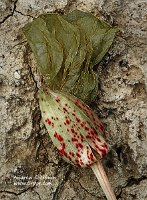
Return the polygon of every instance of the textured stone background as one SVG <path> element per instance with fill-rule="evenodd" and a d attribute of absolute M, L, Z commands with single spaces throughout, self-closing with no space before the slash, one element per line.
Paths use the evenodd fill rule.
<path fill-rule="evenodd" d="M 19 0 L 0 0 L 0 95 L 1 110 L 0 159 L 0 199 L 6 200 L 88 200 L 105 199 L 104 195 L 90 168 L 82 169 L 71 166 L 58 157 L 57 153 L 48 137 L 45 129 L 40 121 L 40 114 L 36 94 L 39 85 L 37 85 L 38 77 L 35 69 L 36 65 L 21 29 L 24 25 L 40 14 L 46 12 L 66 13 L 75 8 L 91 12 L 113 25 L 118 26 L 120 30 L 112 47 L 98 67 L 100 91 L 97 100 L 93 105 L 99 116 L 105 124 L 110 149 L 109 153 L 103 161 L 104 166 L 118 199 L 125 200 L 147 200 L 147 157 L 147 115 L 146 104 L 147 94 L 146 92 L 147 84 L 147 1 L 145 0 L 84 0 Z M 25 177 L 21 181 L 19 177 Z"/>

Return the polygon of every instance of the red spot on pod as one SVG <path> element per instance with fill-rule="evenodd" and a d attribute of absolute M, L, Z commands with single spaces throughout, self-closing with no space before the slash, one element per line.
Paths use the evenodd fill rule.
<path fill-rule="evenodd" d="M 73 152 L 69 152 L 69 154 L 73 157 L 74 157 L 74 153 Z"/>
<path fill-rule="evenodd" d="M 81 148 L 82 150 L 83 146 L 81 143 L 77 143 L 76 146 L 76 148 Z"/>
<path fill-rule="evenodd" d="M 62 149 L 60 149 L 62 150 L 58 149 L 58 153 L 61 157 L 64 153 L 64 150 Z"/>
<path fill-rule="evenodd" d="M 48 117 L 46 120 L 45 118 L 45 122 L 49 124 L 50 125 L 53 123 L 51 121 Z"/>
<path fill-rule="evenodd" d="M 101 151 L 98 145 L 96 143 L 95 146 L 99 151 Z"/>
<path fill-rule="evenodd" d="M 58 153 L 59 155 L 63 155 L 65 152 L 65 143 L 62 143 L 62 149 L 58 149 Z"/>
<path fill-rule="evenodd" d="M 74 133 L 75 133 L 74 129 L 72 128 L 71 127 L 71 132 Z"/>
<path fill-rule="evenodd" d="M 96 140 L 99 142 L 101 142 L 100 138 L 97 136 L 95 136 Z"/>
<path fill-rule="evenodd" d="M 65 112 L 69 111 L 64 107 L 63 106 L 63 111 Z"/>
<path fill-rule="evenodd" d="M 70 124 L 70 122 L 67 118 L 66 120 L 66 124 Z"/>
<path fill-rule="evenodd" d="M 90 133 L 92 135 L 96 134 L 95 133 L 94 130 L 90 130 L 89 134 Z"/>
<path fill-rule="evenodd" d="M 56 138 L 61 142 L 63 141 L 63 137 L 55 131 L 54 136 Z"/>
<path fill-rule="evenodd" d="M 76 156 L 80 158 L 81 156 L 77 151 Z"/>
<path fill-rule="evenodd" d="M 65 143 L 62 143 L 62 149 L 65 149 Z"/>
<path fill-rule="evenodd" d="M 107 150 L 105 149 L 100 149 L 101 153 L 102 151 L 102 156 L 105 156 L 107 154 Z"/>
<path fill-rule="evenodd" d="M 80 133 L 81 141 L 82 143 L 84 140 L 83 134 L 82 136 Z"/>
<path fill-rule="evenodd" d="M 80 123 L 81 127 L 84 127 L 84 123 L 82 123 L 84 122 Z"/>
<path fill-rule="evenodd" d="M 106 144 L 105 143 L 102 145 L 100 146 L 103 147 L 107 149 L 108 148 Z"/>
<path fill-rule="evenodd" d="M 55 97 L 57 98 L 55 99 L 57 103 L 60 102 L 60 98 L 59 97 Z"/>
<path fill-rule="evenodd" d="M 79 123 L 81 120 L 77 117 L 76 116 L 76 121 Z"/>
<path fill-rule="evenodd" d="M 84 165 L 83 161 L 80 159 L 79 163 L 81 166 Z"/>
<path fill-rule="evenodd" d="M 57 137 L 57 132 L 55 130 L 54 137 Z"/>
<path fill-rule="evenodd" d="M 86 138 L 88 139 L 92 139 L 92 136 L 87 135 Z"/>
<path fill-rule="evenodd" d="M 64 156 L 68 158 L 68 156 L 67 152 L 64 151 Z"/>
<path fill-rule="evenodd" d="M 77 135 L 79 134 L 75 131 L 74 134 Z M 78 136 L 77 136 L 78 138 L 80 137 Z"/>
<path fill-rule="evenodd" d="M 92 139 L 92 143 L 93 142 L 95 146 L 96 144 L 96 143 L 93 137 Z"/>
<path fill-rule="evenodd" d="M 77 142 L 78 140 L 77 139 L 73 137 L 72 139 L 71 137 L 72 142 Z"/>
<path fill-rule="evenodd" d="M 87 122 L 83 121 L 84 126 L 87 124 L 85 123 Z"/>
<path fill-rule="evenodd" d="M 89 157 L 92 162 L 94 159 L 92 152 Z"/>
<path fill-rule="evenodd" d="M 73 111 L 72 115 L 75 116 L 75 113 Z"/>
<path fill-rule="evenodd" d="M 88 131 L 90 129 L 86 126 L 85 125 L 85 130 Z"/>
<path fill-rule="evenodd" d="M 70 156 L 69 155 L 68 158 L 71 162 L 72 160 Z"/>

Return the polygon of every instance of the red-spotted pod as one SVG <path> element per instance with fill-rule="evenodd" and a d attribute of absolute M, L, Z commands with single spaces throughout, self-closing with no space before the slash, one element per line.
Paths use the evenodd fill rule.
<path fill-rule="evenodd" d="M 80 166 L 82 167 L 91 166 L 91 167 L 99 182 L 108 200 L 117 200 L 108 180 L 102 165 L 100 159 L 107 154 L 108 150 L 105 138 L 104 128 L 102 124 L 94 112 L 83 102 L 77 98 L 68 94 L 60 92 L 54 92 L 49 90 L 49 91 L 39 93 L 39 102 L 42 115 L 43 121 L 52 140 L 54 144 L 58 150 L 59 155 L 66 161 L 74 165 Z"/>
<path fill-rule="evenodd" d="M 107 151 L 108 151 L 106 142 L 104 138 L 105 138 L 104 130 L 103 125 L 98 118 L 94 112 L 83 102 L 77 98 L 73 96 L 69 95 L 65 93 L 49 91 L 50 92 L 39 92 L 39 100 L 43 121 L 54 144 L 57 147 L 59 155 L 61 155 L 64 160 L 78 166 L 85 167 L 91 165 L 99 159 L 106 155 Z"/>

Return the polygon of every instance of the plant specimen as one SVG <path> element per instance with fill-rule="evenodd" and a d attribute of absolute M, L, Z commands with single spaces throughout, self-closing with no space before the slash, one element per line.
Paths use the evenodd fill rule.
<path fill-rule="evenodd" d="M 98 93 L 98 80 L 96 72 L 95 73 L 92 67 L 99 63 L 110 47 L 114 39 L 117 29 L 100 20 L 92 14 L 76 10 L 66 15 L 48 14 L 41 15 L 23 28 L 24 34 L 25 34 L 35 56 L 41 76 L 43 77 L 42 87 L 39 92 L 39 103 L 43 121 L 52 140 L 62 158 L 68 162 L 77 166 L 83 167 L 90 166 L 93 170 L 108 200 L 114 200 L 116 198 L 111 188 L 100 161 L 102 157 L 106 155 L 108 151 L 107 145 L 105 139 L 105 134 L 103 125 L 95 114 L 87 104 L 90 104 L 96 97 Z"/>

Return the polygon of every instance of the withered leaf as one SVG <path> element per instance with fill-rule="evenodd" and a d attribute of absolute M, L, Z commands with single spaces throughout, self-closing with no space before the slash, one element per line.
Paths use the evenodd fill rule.
<path fill-rule="evenodd" d="M 41 15 L 23 28 L 24 34 L 25 34 L 34 54 L 35 55 L 39 70 L 43 77 L 48 87 L 53 90 L 65 91 L 69 93 L 73 94 L 85 102 L 90 103 L 96 96 L 98 92 L 98 83 L 97 74 L 93 70 L 93 66 L 99 63 L 110 47 L 114 39 L 117 29 L 112 27 L 106 23 L 100 20 L 92 14 L 76 10 L 68 14 L 61 16 L 57 14 L 45 14 Z"/>

